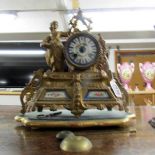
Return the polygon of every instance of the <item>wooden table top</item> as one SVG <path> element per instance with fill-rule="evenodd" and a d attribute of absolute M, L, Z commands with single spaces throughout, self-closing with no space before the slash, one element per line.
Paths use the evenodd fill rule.
<path fill-rule="evenodd" d="M 120 128 L 116 127 L 110 128 L 98 128 L 76 129 L 71 129 L 76 135 L 85 136 L 91 140 L 93 147 L 89 152 L 81 153 L 70 153 L 61 151 L 59 147 L 60 143 L 56 138 L 56 134 L 60 131 L 67 129 L 31 129 L 23 127 L 20 123 L 18 123 L 14 120 L 14 116 L 18 115 L 21 106 L 0 106 L 0 155 L 73 155 L 71 154 L 78 155 L 109 155 L 155 155 L 155 129 L 150 126 L 148 122 L 151 118 L 155 116 L 155 109 L 150 106 L 140 107 L 136 107 L 135 110 L 137 116 L 136 120 L 133 120 L 132 127 L 137 129 L 137 134 L 129 132 L 129 128 Z"/>

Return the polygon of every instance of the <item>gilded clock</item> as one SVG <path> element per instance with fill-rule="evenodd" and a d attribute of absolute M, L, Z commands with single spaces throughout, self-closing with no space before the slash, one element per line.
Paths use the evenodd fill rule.
<path fill-rule="evenodd" d="M 82 32 L 75 34 L 70 37 L 67 41 L 65 45 L 65 55 L 67 62 L 68 62 L 76 68 L 79 69 L 86 69 L 95 64 L 97 59 L 98 59 L 100 48 L 97 40 L 90 34 Z"/>

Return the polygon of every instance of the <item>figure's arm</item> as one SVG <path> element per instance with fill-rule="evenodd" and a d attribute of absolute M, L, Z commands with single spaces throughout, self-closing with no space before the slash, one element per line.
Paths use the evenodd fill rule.
<path fill-rule="evenodd" d="M 46 48 L 50 48 L 51 44 L 50 45 L 51 37 L 49 36 L 45 38 L 40 44 L 40 46 Z"/>
<path fill-rule="evenodd" d="M 68 37 L 69 36 L 69 32 L 62 32 L 62 30 L 60 33 L 60 37 Z"/>

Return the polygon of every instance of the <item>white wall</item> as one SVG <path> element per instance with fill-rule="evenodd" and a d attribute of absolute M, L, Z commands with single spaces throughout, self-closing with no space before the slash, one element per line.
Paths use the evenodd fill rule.
<path fill-rule="evenodd" d="M 21 105 L 20 100 L 20 96 L 18 95 L 0 95 L 0 105 Z"/>
<path fill-rule="evenodd" d="M 109 61 L 109 66 L 111 71 L 114 72 L 115 72 L 115 61 L 114 54 L 114 50 L 112 50 L 114 49 L 110 50 Z"/>

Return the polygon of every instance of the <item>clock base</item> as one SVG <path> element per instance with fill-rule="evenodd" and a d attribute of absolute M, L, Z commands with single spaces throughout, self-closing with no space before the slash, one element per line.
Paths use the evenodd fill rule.
<path fill-rule="evenodd" d="M 37 72 L 33 79 L 30 83 L 24 90 L 21 94 L 21 98 L 23 99 L 22 108 L 21 112 L 24 114 L 27 111 L 32 111 L 34 106 L 40 113 L 44 108 L 48 108 L 53 111 L 64 108 L 70 110 L 72 114 L 73 114 L 77 117 L 79 117 L 83 114 L 85 110 L 90 109 L 98 109 L 100 110 L 107 109 L 110 111 L 115 107 L 122 111 L 128 112 L 126 98 L 124 98 L 125 94 L 121 97 L 117 97 L 115 93 L 112 89 L 108 81 L 108 77 L 103 77 L 100 72 L 87 72 L 83 71 L 75 73 L 76 72 L 53 72 L 49 70 L 43 73 L 45 74 L 41 78 L 40 71 Z M 30 95 L 34 96 L 24 104 L 24 99 L 28 99 Z M 38 81 L 38 87 L 37 85 L 34 92 L 34 88 L 32 86 L 36 84 Z M 119 83 L 115 83 L 119 87 Z M 40 81 L 37 79 L 41 79 Z M 120 89 L 121 92 L 121 86 Z M 38 76 L 39 73 L 39 78 Z"/>
<path fill-rule="evenodd" d="M 52 112 L 49 110 L 44 110 L 41 112 L 32 112 L 26 113 L 23 115 L 17 115 L 15 118 L 16 121 L 22 123 L 24 126 L 34 128 L 43 128 L 50 127 L 54 128 L 58 127 L 75 128 L 95 127 L 116 126 L 125 126 L 129 125 L 132 119 L 135 118 L 135 114 L 122 111 L 115 110 L 113 109 L 112 111 L 104 110 L 90 109 L 85 111 L 85 113 L 79 118 L 76 117 L 67 110 L 63 109 L 60 110 L 56 112 Z"/>

